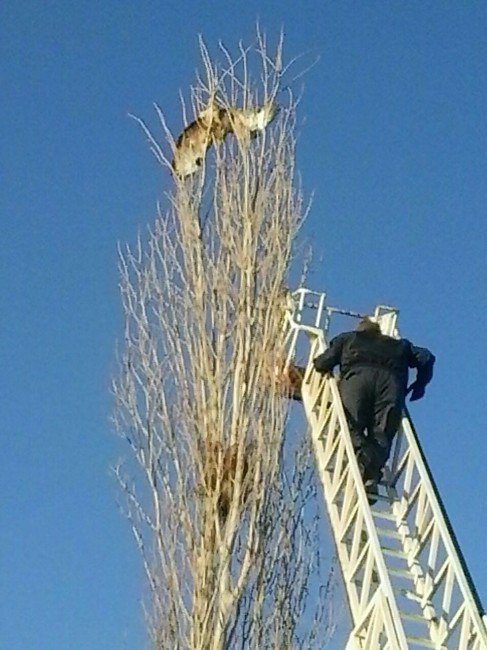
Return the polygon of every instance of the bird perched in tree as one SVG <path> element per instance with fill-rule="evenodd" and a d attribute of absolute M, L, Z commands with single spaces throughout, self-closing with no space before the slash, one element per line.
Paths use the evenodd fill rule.
<path fill-rule="evenodd" d="M 247 143 L 253 135 L 262 130 L 272 121 L 276 113 L 276 106 L 272 103 L 268 103 L 263 106 L 250 109 L 229 108 L 225 109 L 225 114 L 223 118 L 228 133 L 233 133 L 239 142 Z"/>
<path fill-rule="evenodd" d="M 201 166 L 208 149 L 213 143 L 220 144 L 229 133 L 233 133 L 240 143 L 247 144 L 252 136 L 266 127 L 272 120 L 277 112 L 274 104 L 270 102 L 261 107 L 246 109 L 219 106 L 213 99 L 204 110 L 200 112 L 195 121 L 191 122 L 183 131 L 176 142 L 172 167 L 176 176 L 183 178 L 196 172 Z"/>

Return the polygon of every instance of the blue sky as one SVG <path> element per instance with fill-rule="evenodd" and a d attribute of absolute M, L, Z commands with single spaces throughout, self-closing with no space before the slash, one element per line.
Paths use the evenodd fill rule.
<path fill-rule="evenodd" d="M 308 74 L 300 114 L 298 162 L 307 194 L 314 192 L 313 208 L 303 234 L 314 242 L 315 256 L 310 285 L 328 291 L 332 304 L 366 312 L 379 302 L 399 306 L 401 332 L 438 355 L 436 375 L 425 399 L 411 408 L 428 459 L 482 600 L 487 603 L 485 477 L 487 332 L 484 324 L 486 309 L 486 128 L 487 4 L 473 0 L 274 2 L 172 2 L 109 0 L 98 2 L 5 0 L 0 7 L 0 209 L 2 228 L 0 243 L 0 405 L 1 409 L 0 532 L 0 646 L 14 650 L 134 650 L 145 645 L 139 601 L 144 582 L 128 526 L 117 510 L 117 490 L 108 468 L 126 449 L 109 431 L 109 382 L 122 319 L 117 290 L 116 243 L 130 241 L 154 216 L 156 203 L 171 182 L 154 161 L 136 124 L 126 116 L 132 111 L 155 125 L 152 102 L 159 102 L 175 132 L 182 126 L 177 92 L 192 83 L 198 59 L 197 34 L 201 32 L 211 47 L 220 39 L 230 46 L 253 36 L 256 17 L 271 36 L 284 28 L 288 58 L 307 51 L 321 60 Z"/>

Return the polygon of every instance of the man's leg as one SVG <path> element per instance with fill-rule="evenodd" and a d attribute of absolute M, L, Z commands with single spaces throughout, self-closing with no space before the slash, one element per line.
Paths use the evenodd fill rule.
<path fill-rule="evenodd" d="M 377 480 L 381 478 L 383 469 L 389 457 L 394 437 L 400 426 L 404 401 L 404 392 L 394 376 L 388 370 L 381 370 L 377 373 L 375 390 L 374 425 L 371 434 L 371 442 L 373 451 L 372 470 Z"/>
<path fill-rule="evenodd" d="M 339 389 L 355 452 L 364 478 L 367 476 L 368 467 L 372 459 L 372 453 L 370 447 L 371 439 L 364 433 L 374 419 L 374 402 L 369 369 L 360 369 L 348 373 L 340 379 Z"/>

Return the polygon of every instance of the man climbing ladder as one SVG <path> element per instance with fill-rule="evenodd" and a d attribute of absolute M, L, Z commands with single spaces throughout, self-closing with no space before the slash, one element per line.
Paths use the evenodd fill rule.
<path fill-rule="evenodd" d="M 382 470 L 389 457 L 393 439 L 400 425 L 406 394 L 411 391 L 411 401 L 423 398 L 426 387 L 432 377 L 435 357 L 428 349 L 414 346 L 407 339 L 396 339 L 382 334 L 379 325 L 367 318 L 362 318 L 355 331 L 342 333 L 331 341 L 328 349 L 314 360 L 314 369 L 323 374 L 331 373 L 336 364 L 340 366 L 340 380 L 339 389 L 347 419 L 353 444 L 361 472 L 371 503 L 375 502 L 378 483 L 382 476 Z M 417 378 L 408 391 L 408 368 L 417 368 Z"/>
<path fill-rule="evenodd" d="M 348 387 L 356 383 L 354 400 L 368 398 L 369 417 L 359 421 L 363 428 L 358 429 L 365 447 L 376 440 L 368 434 L 374 431 L 370 404 L 374 404 L 376 387 L 371 378 L 374 374 L 384 374 L 383 393 L 376 392 L 383 402 L 377 412 L 392 415 L 398 403 L 405 404 L 409 366 L 417 369 L 417 375 L 412 386 L 412 399 L 420 399 L 432 374 L 434 358 L 431 353 L 396 337 L 397 309 L 378 305 L 372 318 L 388 336 L 382 337 L 376 328 L 364 322 L 359 329 L 369 329 L 371 338 L 366 340 L 369 350 L 377 352 L 380 342 L 398 341 L 381 359 L 388 361 L 383 369 L 377 357 L 365 356 L 363 348 L 350 345 L 353 340 L 363 340 L 360 332 L 346 332 L 329 344 L 327 338 L 333 316 L 361 317 L 358 313 L 327 306 L 325 294 L 307 290 L 303 287 L 293 293 L 294 304 L 286 311 L 284 332 L 287 352 L 282 381 L 285 394 L 302 404 L 314 452 L 316 467 L 341 570 L 351 617 L 346 650 L 487 650 L 487 631 L 485 614 L 407 410 L 403 409 L 398 433 L 391 425 L 381 463 L 390 453 L 376 504 L 369 504 L 362 480 L 365 467 L 360 468 L 349 424 L 350 412 L 346 412 Z M 348 374 L 353 376 L 337 382 L 329 370 L 340 364 L 344 378 Z M 347 370 L 347 349 L 352 361 L 363 355 L 362 364 L 350 363 Z M 295 365 L 294 359 L 306 359 L 302 368 Z M 314 370 L 314 360 L 324 376 Z M 391 381 L 397 392 L 390 391 Z M 407 358 L 402 353 L 409 348 Z"/>

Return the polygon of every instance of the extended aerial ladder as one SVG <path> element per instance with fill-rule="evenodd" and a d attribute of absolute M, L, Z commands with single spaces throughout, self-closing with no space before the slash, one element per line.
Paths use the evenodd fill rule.
<path fill-rule="evenodd" d="M 336 313 L 359 315 L 327 307 L 324 294 L 309 291 L 303 288 L 295 292 L 286 316 L 287 368 L 298 358 L 306 359 L 300 394 L 311 433 L 317 469 L 322 486 L 352 619 L 352 629 L 345 650 L 398 650 L 432 648 L 439 650 L 487 650 L 486 618 L 453 533 L 408 413 L 404 411 L 401 425 L 379 488 L 379 499 L 373 506 L 369 505 L 354 452 L 336 381 L 333 377 L 323 377 L 313 370 L 312 360 L 326 349 L 330 318 Z M 397 311 L 388 307 L 377 307 L 373 316 L 385 334 L 399 336 L 396 327 Z"/>

